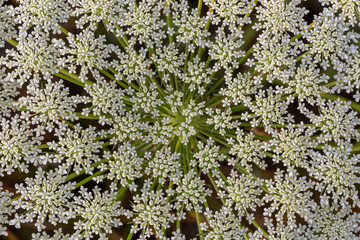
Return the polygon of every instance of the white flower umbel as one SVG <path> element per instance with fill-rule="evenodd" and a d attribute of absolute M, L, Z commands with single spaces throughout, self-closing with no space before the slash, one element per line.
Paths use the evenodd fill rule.
<path fill-rule="evenodd" d="M 54 234 L 51 236 L 47 233 L 44 231 L 40 233 L 32 234 L 31 236 L 31 240 L 79 240 L 83 239 L 83 236 L 79 234 L 74 234 L 70 235 L 70 234 L 63 233 L 63 232 L 61 228 L 59 229 L 54 231 Z"/>
<path fill-rule="evenodd" d="M 230 138 L 229 137 L 228 141 L 231 145 L 230 151 L 228 152 L 236 157 L 228 159 L 230 165 L 235 166 L 239 164 L 243 167 L 245 167 L 247 171 L 252 171 L 252 164 L 250 163 L 255 163 L 258 167 L 262 168 L 266 168 L 266 164 L 263 160 L 267 154 L 263 151 L 267 149 L 267 144 L 255 138 L 255 135 L 252 133 L 246 133 L 240 129 L 237 129 L 236 134 L 236 139 Z"/>
<path fill-rule="evenodd" d="M 39 231 L 46 228 L 45 223 L 47 221 L 54 225 L 61 223 L 68 223 L 69 219 L 74 218 L 75 214 L 73 208 L 73 202 L 72 198 L 75 194 L 71 193 L 75 186 L 74 182 L 65 182 L 65 176 L 58 172 L 51 170 L 47 172 L 39 168 L 34 178 L 25 178 L 25 186 L 23 183 L 15 185 L 18 193 L 21 194 L 19 198 L 11 204 L 17 209 L 22 209 L 26 211 L 20 215 L 16 213 L 15 218 L 10 221 L 10 224 L 15 225 L 16 228 L 20 228 L 20 223 L 24 223 L 36 221 L 35 225 Z"/>
<path fill-rule="evenodd" d="M 78 173 L 83 170 L 88 173 L 92 173 L 93 168 L 91 167 L 91 163 L 96 162 L 100 160 L 100 157 L 96 154 L 100 151 L 101 145 L 101 141 L 96 141 L 97 133 L 94 131 L 96 127 L 91 127 L 84 129 L 79 125 L 75 125 L 73 130 L 68 129 L 67 131 L 63 132 L 58 132 L 57 134 L 59 138 L 58 142 L 53 141 L 48 143 L 50 149 L 54 150 L 60 155 L 57 155 L 59 161 L 63 161 L 67 168 L 73 166 L 76 173 Z"/>
<path fill-rule="evenodd" d="M 9 224 L 9 216 L 13 214 L 15 211 L 11 203 L 12 195 L 8 190 L 4 190 L 3 188 L 3 184 L 4 183 L 0 182 L 0 236 L 3 235 L 7 236 L 8 235 L 6 226 Z"/>
<path fill-rule="evenodd" d="M 87 80 L 87 75 L 90 71 L 94 76 L 99 78 L 99 73 L 97 69 L 100 69 L 109 67 L 109 63 L 107 60 L 110 56 L 111 52 L 115 51 L 115 45 L 109 45 L 105 43 L 105 36 L 96 37 L 89 29 L 76 35 L 69 33 L 67 39 L 69 43 L 69 46 L 64 46 L 60 51 L 67 56 L 67 57 L 62 60 L 64 63 L 63 65 L 68 69 L 70 73 L 75 73 L 78 66 L 80 70 L 79 78 L 83 81 Z"/>
<path fill-rule="evenodd" d="M 7 50 L 7 54 L 4 59 L 4 64 L 7 68 L 12 69 L 12 74 L 6 78 L 10 81 L 15 81 L 20 83 L 21 85 L 26 82 L 31 78 L 33 78 L 32 82 L 36 83 L 40 80 L 39 77 L 40 73 L 45 79 L 51 79 L 54 73 L 58 72 L 58 64 L 60 64 L 59 59 L 62 55 L 61 50 L 65 43 L 60 39 L 50 39 L 48 35 L 42 32 L 34 32 L 20 36 L 18 45 L 14 49 Z"/>
<path fill-rule="evenodd" d="M 360 133 L 360 57 L 359 0 L 90 0 L 0 0 L 0 183 L 0 234 L 13 234 L 24 240 L 33 239 L 138 239 L 181 240 L 194 238 L 202 240 L 279 239 L 359 239 Z"/>
<path fill-rule="evenodd" d="M 216 173 L 218 170 L 216 169 L 220 166 L 219 162 L 225 159 L 225 155 L 220 153 L 219 148 L 219 146 L 215 146 L 215 143 L 210 137 L 206 145 L 202 142 L 199 142 L 198 147 L 199 147 L 199 151 L 194 155 L 194 159 L 195 160 L 190 163 L 191 166 L 196 166 L 198 165 L 201 171 L 205 173 L 209 173 L 212 172 Z"/>
<path fill-rule="evenodd" d="M 0 47 L 4 47 L 5 43 L 4 39 L 12 39 L 16 38 L 17 33 L 15 29 L 15 23 L 12 18 L 13 14 L 14 14 L 14 10 L 13 6 L 4 5 L 5 0 L 1 0 L 0 3 Z"/>
<path fill-rule="evenodd" d="M 98 23 L 102 21 L 107 22 L 106 26 L 112 33 L 115 29 L 115 24 L 117 24 L 119 18 L 123 18 L 127 5 L 127 1 L 109 0 L 74 0 L 70 0 L 68 1 L 73 8 L 71 15 L 75 16 L 80 18 L 76 22 L 76 26 L 81 29 L 88 27 L 94 30 L 96 30 Z M 89 23 L 89 26 L 86 25 Z"/>
<path fill-rule="evenodd" d="M 341 204 L 348 204 L 347 200 L 352 199 L 354 205 L 359 205 L 358 191 L 355 186 L 360 183 L 359 173 L 360 169 L 359 165 L 360 159 L 360 154 L 351 154 L 351 150 L 346 142 L 337 147 L 333 147 L 329 145 L 325 145 L 323 148 L 323 153 L 316 152 L 312 152 L 311 164 L 307 168 L 310 175 L 320 181 L 316 182 L 316 189 L 322 194 L 323 201 L 329 203 L 330 199 L 336 202 L 341 201 Z"/>
<path fill-rule="evenodd" d="M 206 187 L 205 181 L 200 179 L 196 174 L 195 170 L 191 170 L 184 176 L 179 184 L 175 190 L 177 194 L 177 202 L 178 208 L 184 205 L 185 209 L 189 211 L 194 210 L 197 212 L 202 212 L 203 210 L 201 206 L 207 201 L 206 198 L 211 195 L 211 190 Z"/>
<path fill-rule="evenodd" d="M 122 186 L 129 186 L 130 190 L 135 191 L 137 186 L 134 182 L 135 179 L 142 177 L 143 173 L 142 172 L 143 167 L 142 166 L 144 159 L 138 156 L 135 147 L 132 147 L 128 144 L 119 146 L 118 150 L 111 153 L 109 152 L 105 152 L 104 157 L 108 160 L 107 163 L 101 164 L 99 168 L 103 171 L 109 168 L 109 174 L 106 176 L 111 180 L 119 181 Z"/>
<path fill-rule="evenodd" d="M 306 177 L 299 178 L 296 170 L 290 168 L 286 174 L 280 170 L 276 171 L 274 180 L 265 180 L 268 191 L 264 198 L 265 202 L 270 204 L 270 206 L 264 209 L 264 216 L 271 216 L 275 212 L 276 222 L 283 222 L 285 218 L 290 229 L 296 228 L 295 222 L 296 214 L 306 220 L 310 219 L 312 211 L 317 207 L 316 203 L 311 199 L 312 193 L 311 191 L 314 187 L 315 183 L 312 181 L 306 180 Z"/>
<path fill-rule="evenodd" d="M 225 183 L 220 183 L 218 184 L 224 188 L 219 191 L 219 196 L 225 200 L 225 206 L 230 208 L 234 208 L 240 216 L 250 217 L 247 214 L 249 209 L 253 211 L 258 207 L 263 205 L 263 199 L 260 197 L 262 193 L 262 189 L 259 187 L 263 184 L 263 180 L 252 178 L 251 176 L 240 174 L 234 170 L 230 174 Z"/>
<path fill-rule="evenodd" d="M 32 123 L 46 123 L 49 121 L 57 123 L 64 119 L 73 121 L 79 119 L 74 112 L 78 104 L 86 102 L 86 99 L 81 96 L 69 96 L 69 89 L 64 87 L 63 81 L 59 80 L 61 81 L 55 82 L 47 81 L 46 85 L 42 88 L 37 85 L 29 85 L 27 88 L 27 97 L 21 97 L 18 101 L 18 105 L 35 114 L 35 115 L 32 119 Z"/>
<path fill-rule="evenodd" d="M 182 173 L 180 170 L 181 166 L 178 161 L 180 154 L 178 153 L 172 153 L 170 148 L 166 148 L 155 152 L 155 156 L 151 156 L 150 154 L 146 154 L 145 157 L 148 162 L 145 172 L 146 173 L 158 179 L 161 184 L 164 184 L 167 179 L 170 179 L 171 181 L 178 182 L 182 177 Z"/>
<path fill-rule="evenodd" d="M 308 235 L 310 239 L 359 239 L 360 228 L 358 224 L 360 216 L 359 213 L 353 212 L 350 207 L 343 208 L 339 208 L 338 204 L 331 207 L 327 206 L 317 208 L 310 225 L 307 231 L 307 235 Z"/>
<path fill-rule="evenodd" d="M 272 146 L 274 154 L 272 160 L 276 163 L 282 162 L 286 166 L 290 167 L 292 165 L 299 167 L 303 167 L 308 166 L 309 157 L 312 149 L 317 146 L 317 142 L 310 138 L 315 134 L 315 128 L 311 127 L 306 127 L 302 124 L 296 126 L 290 125 L 286 128 L 282 128 L 279 132 L 274 132 L 273 136 L 274 138 L 270 140 L 270 145 Z"/>
<path fill-rule="evenodd" d="M 16 13 L 15 18 L 16 23 L 20 24 L 22 30 L 25 31 L 29 29 L 34 25 L 40 28 L 46 32 L 52 31 L 54 33 L 61 33 L 59 24 L 67 22 L 70 16 L 71 9 L 67 1 L 49 0 L 20 0 L 19 6 L 15 8 Z"/>
<path fill-rule="evenodd" d="M 5 173 L 9 175 L 15 171 L 15 169 L 24 172 L 28 172 L 28 164 L 31 163 L 37 165 L 37 155 L 41 151 L 34 146 L 39 143 L 36 138 L 35 130 L 30 127 L 30 122 L 23 120 L 18 116 L 14 116 L 12 120 L 7 122 L 4 117 L 0 123 L 1 128 L 0 135 L 0 157 L 0 176 L 3 176 Z"/>
<path fill-rule="evenodd" d="M 201 226 L 205 234 L 205 240 L 211 240 L 232 239 L 245 239 L 244 236 L 247 230 L 244 226 L 243 228 L 241 221 L 241 217 L 233 213 L 231 208 L 223 207 L 218 211 L 214 212 L 208 209 L 205 213 L 210 229 L 204 222 Z"/>
<path fill-rule="evenodd" d="M 76 231 L 76 233 L 83 235 L 86 240 L 92 239 L 94 236 L 98 236 L 98 239 L 107 239 L 106 234 L 112 232 L 112 228 L 118 227 L 122 225 L 120 218 L 120 216 L 130 216 L 128 211 L 124 210 L 121 205 L 121 201 L 116 201 L 117 191 L 114 190 L 101 192 L 100 188 L 96 186 L 90 193 L 87 188 L 81 187 L 79 192 L 81 196 L 74 197 L 74 213 L 82 219 L 76 222 L 75 223 L 74 228 Z"/>
<path fill-rule="evenodd" d="M 162 190 L 156 191 L 150 190 L 150 186 L 146 183 L 141 192 L 141 193 L 135 196 L 133 201 L 134 223 L 131 228 L 131 232 L 135 233 L 141 231 L 140 239 L 146 239 L 155 234 L 152 230 L 153 229 L 157 237 L 163 236 L 162 228 L 166 229 L 170 227 L 170 223 L 176 220 L 176 216 L 170 212 L 174 208 L 173 204 L 169 203 L 167 199 Z"/>

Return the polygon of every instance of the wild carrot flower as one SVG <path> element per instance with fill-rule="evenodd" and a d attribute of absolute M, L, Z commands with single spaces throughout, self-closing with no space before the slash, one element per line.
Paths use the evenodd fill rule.
<path fill-rule="evenodd" d="M 359 239 L 360 130 L 360 57 L 359 0 L 353 0 L 177 0 L 28 0 L 10 1 L 0 0 L 0 235 L 29 232 L 25 239 L 156 239 L 168 240 L 201 239 Z"/>

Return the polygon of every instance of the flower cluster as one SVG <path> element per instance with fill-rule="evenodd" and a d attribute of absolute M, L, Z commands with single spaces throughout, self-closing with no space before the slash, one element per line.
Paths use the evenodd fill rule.
<path fill-rule="evenodd" d="M 45 222 L 48 217 L 48 222 L 54 225 L 58 223 L 68 223 L 68 220 L 74 217 L 73 204 L 70 200 L 73 196 L 72 189 L 73 191 L 75 183 L 71 182 L 65 183 L 65 176 L 51 170 L 47 172 L 39 168 L 34 178 L 26 178 L 25 181 L 26 186 L 22 183 L 16 186 L 17 192 L 21 194 L 19 199 L 11 203 L 15 206 L 15 209 L 24 209 L 26 212 L 22 214 L 16 214 L 14 219 L 12 219 L 10 223 L 15 224 L 16 228 L 20 228 L 20 223 L 29 222 L 33 221 L 34 217 L 36 221 L 35 225 L 39 231 L 45 228 Z"/>
<path fill-rule="evenodd" d="M 18 235 L 23 239 L 70 239 L 150 239 L 173 240 L 198 239 L 212 240 L 269 239 L 360 239 L 360 126 L 360 55 L 359 0 L 186 0 L 0 0 L 0 235 Z"/>
<path fill-rule="evenodd" d="M 74 207 L 74 213 L 81 217 L 81 220 L 75 222 L 74 227 L 77 233 L 83 235 L 87 239 L 93 238 L 93 234 L 99 236 L 99 239 L 106 239 L 106 233 L 112 233 L 112 228 L 121 226 L 122 224 L 120 217 L 122 215 L 128 216 L 129 212 L 125 210 L 121 207 L 121 201 L 116 201 L 117 195 L 117 191 L 112 189 L 110 192 L 106 191 L 102 194 L 100 188 L 96 186 L 91 193 L 86 188 L 82 187 L 79 192 L 82 196 L 76 196 L 73 201 Z"/>

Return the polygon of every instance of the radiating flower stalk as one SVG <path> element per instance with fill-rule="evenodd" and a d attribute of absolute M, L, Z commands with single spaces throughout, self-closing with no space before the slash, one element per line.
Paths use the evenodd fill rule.
<path fill-rule="evenodd" d="M 319 12 L 309 12 L 303 0 L 199 0 L 195 5 L 193 1 L 153 0 L 22 0 L 15 2 L 0 0 L 0 45 L 2 52 L 0 59 L 0 235 L 7 235 L 12 228 L 19 233 L 33 223 L 32 234 L 20 239 L 144 239 L 178 240 L 183 239 L 360 239 L 359 193 L 360 181 L 360 117 L 360 49 L 359 5 L 358 0 L 318 0 Z"/>

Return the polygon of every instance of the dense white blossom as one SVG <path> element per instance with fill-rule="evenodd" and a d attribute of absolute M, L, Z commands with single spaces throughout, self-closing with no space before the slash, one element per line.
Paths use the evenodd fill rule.
<path fill-rule="evenodd" d="M 206 197 L 211 195 L 211 190 L 205 186 L 205 181 L 199 178 L 194 170 L 192 170 L 185 174 L 181 181 L 175 190 L 177 194 L 177 204 L 181 206 L 183 204 L 186 210 L 191 211 L 189 210 L 194 210 L 197 212 L 201 212 L 203 211 L 201 206 L 206 202 Z"/>
<path fill-rule="evenodd" d="M 356 126 L 360 124 L 360 120 L 357 115 L 358 113 L 352 110 L 351 106 L 351 102 L 344 102 L 339 99 L 335 101 L 331 101 L 323 102 L 319 107 L 320 114 L 318 115 L 312 112 L 308 111 L 306 114 L 311 122 L 316 126 L 320 128 L 321 132 L 320 136 L 317 138 L 319 142 L 324 143 L 332 140 L 338 143 L 340 143 L 345 140 L 346 141 L 351 141 L 351 139 L 356 139 L 358 142 L 360 135 L 356 128 Z"/>
<path fill-rule="evenodd" d="M 15 23 L 12 18 L 12 14 L 14 10 L 13 6 L 3 5 L 5 0 L 1 0 L 0 3 L 0 47 L 4 47 L 5 42 L 4 39 L 8 39 L 15 38 L 16 36 Z"/>
<path fill-rule="evenodd" d="M 280 170 L 276 171 L 274 180 L 265 180 L 268 191 L 264 198 L 264 202 L 270 202 L 270 207 L 266 207 L 264 210 L 264 216 L 270 216 L 275 212 L 276 222 L 282 222 L 286 217 L 287 225 L 291 228 L 296 228 L 295 221 L 296 215 L 298 215 L 307 221 L 311 217 L 311 213 L 316 207 L 316 203 L 311 199 L 312 193 L 310 190 L 314 187 L 315 183 L 306 179 L 306 177 L 298 177 L 298 174 L 295 169 L 290 168 L 286 174 Z"/>
<path fill-rule="evenodd" d="M 131 228 L 131 232 L 137 232 L 141 230 L 141 234 L 140 239 L 145 239 L 150 236 L 154 234 L 152 228 L 154 229 L 156 236 L 161 236 L 163 235 L 161 230 L 162 228 L 166 229 L 171 225 L 168 225 L 176 219 L 175 215 L 170 212 L 174 206 L 168 202 L 164 194 L 161 190 L 154 192 L 155 191 L 150 191 L 149 186 L 146 185 L 142 190 L 141 194 L 135 196 L 133 209 L 135 218 L 133 219 L 134 223 Z"/>
<path fill-rule="evenodd" d="M 148 154 L 144 157 L 147 159 L 148 163 L 144 173 L 150 174 L 155 178 L 157 178 L 160 183 L 164 184 L 167 179 L 170 179 L 171 181 L 178 182 L 182 177 L 181 171 L 179 170 L 181 167 L 178 160 L 179 160 L 180 153 L 172 153 L 170 148 L 166 148 L 161 150 L 156 151 L 154 157 Z"/>
<path fill-rule="evenodd" d="M 263 184 L 262 180 L 251 177 L 251 175 L 240 174 L 236 171 L 232 171 L 227 179 L 225 183 L 219 183 L 219 185 L 224 185 L 223 187 L 224 189 L 219 191 L 219 196 L 225 199 L 225 206 L 232 208 L 238 211 L 240 216 L 247 216 L 247 214 L 249 209 L 253 211 L 258 207 L 263 205 L 263 199 L 259 198 L 262 193 L 262 189 L 259 187 Z"/>
<path fill-rule="evenodd" d="M 247 15 L 251 12 L 255 5 L 256 1 L 250 0 L 222 0 L 216 1 L 208 0 L 204 0 L 205 4 L 206 4 L 213 10 L 209 15 L 211 20 L 213 24 L 217 25 L 221 23 L 225 26 L 229 26 L 230 30 L 235 30 L 243 25 L 252 22 Z"/>
<path fill-rule="evenodd" d="M 11 199 L 12 195 L 8 190 L 4 190 L 3 188 L 3 184 L 4 183 L 0 182 L 0 236 L 3 235 L 7 236 L 8 234 L 6 230 L 7 229 L 6 226 L 7 225 L 9 224 L 9 217 L 12 213 L 16 212 L 15 211 L 11 203 Z"/>
<path fill-rule="evenodd" d="M 77 27 L 84 28 L 87 23 L 90 23 L 90 27 L 95 30 L 97 28 L 97 24 L 102 21 L 104 21 L 111 24 L 106 26 L 109 27 L 109 30 L 114 31 L 115 25 L 120 17 L 121 19 L 125 12 L 125 8 L 127 4 L 127 1 L 109 0 L 100 0 L 102 1 L 96 0 L 97 1 L 91 0 L 80 0 L 82 1 L 74 0 L 69 0 L 70 5 L 75 9 L 70 14 L 74 16 L 80 17 L 76 22 Z"/>
<path fill-rule="evenodd" d="M 51 224 L 55 225 L 58 223 L 68 223 L 69 219 L 74 218 L 73 203 L 69 200 L 75 195 L 71 192 L 74 188 L 75 182 L 69 182 L 65 183 L 65 176 L 58 172 L 51 170 L 47 172 L 39 168 L 34 178 L 25 178 L 25 186 L 23 183 L 15 185 L 17 192 L 21 194 L 19 199 L 12 203 L 16 209 L 23 209 L 27 212 L 23 214 L 16 214 L 14 219 L 10 221 L 10 224 L 14 224 L 16 228 L 20 228 L 20 223 L 36 221 L 35 225 L 39 231 L 46 228 L 44 222 L 48 219 Z"/>
<path fill-rule="evenodd" d="M 81 196 L 75 196 L 73 204 L 74 204 L 74 213 L 81 217 L 81 220 L 75 222 L 74 229 L 77 231 L 75 232 L 83 235 L 85 239 L 91 239 L 94 235 L 98 235 L 100 239 L 106 239 L 106 233 L 112 233 L 112 228 L 121 226 L 122 224 L 120 217 L 121 215 L 129 216 L 129 213 L 121 207 L 121 202 L 116 200 L 117 192 L 113 190 L 109 192 L 107 191 L 101 192 L 100 188 L 96 186 L 90 193 L 88 189 L 81 187 L 80 192 L 79 190 Z"/>
<path fill-rule="evenodd" d="M 216 34 L 215 41 L 209 44 L 209 54 L 213 60 L 218 61 L 214 65 L 215 70 L 218 70 L 220 68 L 228 69 L 236 66 L 238 61 L 244 54 L 244 52 L 238 48 L 243 44 L 242 36 L 243 34 L 241 30 L 237 30 L 236 32 L 232 33 L 227 36 L 227 35 L 224 29 L 217 29 Z"/>
<path fill-rule="evenodd" d="M 308 68 L 306 65 L 302 64 L 301 66 L 296 69 L 294 75 L 288 79 L 283 80 L 289 87 L 289 92 L 294 92 L 297 96 L 298 101 L 303 102 L 305 101 L 313 105 L 315 104 L 321 94 L 324 93 L 329 92 L 328 88 L 326 88 L 323 84 L 327 83 L 329 78 L 327 75 L 321 74 L 319 69 L 312 68 Z"/>
<path fill-rule="evenodd" d="M 59 229 L 54 231 L 54 234 L 51 236 L 47 233 L 44 231 L 40 233 L 32 234 L 31 236 L 31 240 L 78 240 L 83 239 L 83 236 L 79 234 L 71 234 L 73 235 L 63 233 L 62 229 L 61 228 Z"/>
<path fill-rule="evenodd" d="M 120 60 L 114 60 L 111 64 L 115 71 L 115 79 L 119 81 L 132 82 L 132 81 L 139 82 L 143 84 L 147 77 L 152 77 L 154 74 L 153 70 L 150 69 L 150 65 L 154 62 L 147 56 L 149 54 L 147 49 L 143 48 L 142 47 L 139 51 L 135 51 L 132 47 L 128 47 L 125 52 L 121 52 L 117 53 L 117 58 Z"/>
<path fill-rule="evenodd" d="M 0 114 L 5 117 L 10 117 L 11 115 L 12 110 L 16 107 L 14 100 L 19 93 L 18 93 L 17 89 L 20 85 L 16 82 L 14 82 L 6 81 L 5 77 L 6 77 L 5 69 L 4 68 L 0 68 L 0 109 L 1 113 Z"/>
<path fill-rule="evenodd" d="M 70 7 L 67 1 L 49 0 L 19 0 L 20 3 L 18 7 L 14 8 L 15 22 L 21 24 L 21 28 L 24 32 L 33 26 L 31 25 L 35 25 L 40 28 L 46 32 L 51 30 L 55 33 L 60 33 L 60 23 L 66 23 L 71 15 Z"/>
<path fill-rule="evenodd" d="M 58 133 L 59 140 L 58 142 L 52 141 L 53 142 L 48 142 L 49 148 L 55 150 L 58 154 L 59 162 L 63 161 L 65 166 L 68 168 L 72 166 L 74 167 L 74 171 L 78 173 L 82 170 L 84 170 L 88 173 L 92 173 L 91 163 L 99 161 L 100 157 L 96 153 L 100 152 L 101 145 L 101 141 L 96 140 L 97 135 L 94 131 L 96 127 L 91 127 L 84 129 L 79 125 L 75 125 L 74 130 L 70 130 L 70 129 L 63 133 Z"/>
<path fill-rule="evenodd" d="M 210 68 L 205 68 L 205 64 L 204 62 L 200 62 L 200 58 L 197 56 L 190 62 L 188 62 L 187 67 L 187 72 L 182 75 L 181 77 L 185 83 L 186 83 L 190 84 L 188 88 L 192 91 L 198 90 L 199 94 L 203 94 L 205 91 L 204 87 L 201 85 L 205 84 L 209 84 L 211 81 L 210 76 L 214 71 Z"/>
<path fill-rule="evenodd" d="M 66 45 L 61 49 L 61 53 L 67 56 L 66 58 L 62 59 L 62 65 L 68 69 L 70 73 L 75 73 L 78 66 L 80 70 L 79 78 L 83 81 L 87 79 L 87 75 L 90 71 L 96 76 L 100 75 L 99 74 L 97 69 L 107 68 L 109 64 L 107 60 L 110 56 L 110 55 L 115 49 L 114 45 L 109 45 L 105 43 L 105 37 L 104 35 L 97 37 L 90 30 L 86 30 L 76 35 L 69 33 L 67 39 L 70 45 Z"/>
<path fill-rule="evenodd" d="M 360 237 L 359 191 L 360 181 L 360 57 L 359 0 L 73 0 L 0 0 L 0 235 L 15 235 L 23 240 L 134 239 L 183 240 L 188 239 L 216 240 L 311 239 L 352 240 Z"/>
<path fill-rule="evenodd" d="M 90 99 L 92 104 L 91 109 L 85 108 L 83 110 L 84 115 L 86 115 L 90 112 L 94 114 L 94 115 L 111 114 L 114 116 L 121 115 L 124 113 L 122 106 L 124 106 L 123 101 L 124 92 L 116 88 L 116 84 L 113 82 L 99 81 L 98 83 L 92 84 L 87 84 L 84 88 L 89 95 L 90 95 Z"/>
<path fill-rule="evenodd" d="M 319 0 L 323 6 L 330 6 L 334 9 L 338 11 L 340 11 L 343 16 L 348 18 L 350 23 L 354 24 L 358 23 L 359 13 L 359 9 L 360 5 L 358 1 L 356 0 Z"/>
<path fill-rule="evenodd" d="M 47 35 L 41 32 L 32 32 L 32 34 L 26 34 L 20 37 L 20 41 L 16 48 L 8 49 L 5 59 L 0 57 L 0 63 L 5 60 L 8 68 L 13 70 L 11 74 L 7 76 L 6 80 L 11 81 L 18 81 L 22 84 L 28 81 L 30 78 L 34 78 L 33 82 L 35 83 L 40 80 L 39 77 L 40 73 L 45 79 L 50 79 L 54 73 L 58 72 L 57 66 L 61 53 L 60 49 L 64 46 L 64 42 L 60 39 L 50 39 Z"/>
<path fill-rule="evenodd" d="M 241 224 L 241 215 L 240 217 L 233 213 L 230 208 L 223 207 L 219 210 L 214 213 L 208 209 L 205 213 L 209 226 L 212 229 L 205 234 L 205 239 L 208 240 L 233 239 L 243 239 L 247 229 Z M 208 230 L 208 226 L 205 224 L 201 224 L 204 231 Z"/>
<path fill-rule="evenodd" d="M 57 123 L 62 119 L 69 120 L 73 121 L 78 119 L 75 113 L 75 109 L 78 103 L 86 102 L 83 97 L 79 96 L 69 96 L 69 89 L 64 87 L 63 81 L 59 81 L 55 82 L 47 81 L 46 85 L 42 88 L 36 85 L 34 86 L 29 85 L 27 88 L 27 93 L 26 97 L 19 98 L 18 103 L 19 107 L 22 107 L 36 115 L 32 118 L 32 122 L 44 122 L 51 121 Z"/>
<path fill-rule="evenodd" d="M 311 138 L 315 132 L 315 129 L 311 127 L 306 127 L 302 124 L 298 126 L 290 125 L 285 129 L 282 129 L 278 132 L 274 132 L 273 137 L 275 137 L 269 141 L 271 145 L 275 154 L 272 159 L 275 163 L 282 162 L 286 166 L 290 167 L 292 165 L 299 167 L 304 167 L 308 165 L 309 157 L 312 149 L 317 146 L 317 143 Z"/>
<path fill-rule="evenodd" d="M 357 32 L 350 31 L 350 23 L 342 16 L 336 16 L 336 13 L 331 9 L 325 8 L 323 12 L 318 15 L 314 20 L 313 28 L 304 35 L 311 45 L 310 54 L 313 55 L 313 61 L 321 63 L 320 66 L 326 69 L 331 62 L 337 70 L 342 71 L 343 67 L 342 60 L 351 59 L 353 54 L 358 53 L 357 46 L 353 44 L 359 37 Z"/>
<path fill-rule="evenodd" d="M 323 149 L 324 154 L 317 152 L 313 152 L 311 164 L 307 167 L 310 175 L 311 176 L 320 181 L 315 184 L 318 191 L 323 193 L 324 200 L 322 201 L 329 202 L 329 195 L 331 195 L 331 199 L 336 202 L 341 199 L 342 204 L 346 204 L 345 200 L 352 199 L 354 205 L 359 205 L 358 191 L 355 184 L 359 184 L 360 180 L 359 173 L 360 170 L 358 164 L 360 160 L 360 154 L 351 155 L 350 151 L 345 144 L 342 144 L 338 147 L 332 147 L 329 145 L 325 145 Z"/>
<path fill-rule="evenodd" d="M 308 229 L 308 233 L 309 239 L 359 239 L 360 229 L 358 223 L 360 218 L 359 213 L 354 212 L 353 213 L 349 207 L 344 208 L 340 208 L 336 205 L 331 207 L 327 206 L 315 209 L 316 211 L 313 216 L 313 219 L 310 223 L 310 228 Z"/>
<path fill-rule="evenodd" d="M 194 51 L 194 46 L 192 44 L 203 47 L 207 46 L 208 42 L 203 39 L 210 35 L 208 31 L 205 30 L 206 23 L 206 19 L 202 17 L 198 16 L 196 9 L 190 9 L 185 0 L 181 0 L 181 4 L 177 3 L 174 4 L 174 8 L 176 11 L 179 7 L 179 15 L 174 13 L 173 17 L 173 21 L 174 25 L 178 26 L 179 29 L 177 30 L 179 34 L 176 38 L 176 41 L 186 44 L 190 44 L 189 51 Z M 181 7 L 185 7 L 182 10 Z"/>
<path fill-rule="evenodd" d="M 220 153 L 219 146 L 216 146 L 214 141 L 210 137 L 206 145 L 202 142 L 199 142 L 198 146 L 199 150 L 194 156 L 195 161 L 194 161 L 189 164 L 194 166 L 198 165 L 201 171 L 205 173 L 213 172 L 217 172 L 217 168 L 221 166 L 220 165 L 219 162 L 225 159 L 225 155 Z"/>
<path fill-rule="evenodd" d="M 0 175 L 13 173 L 15 170 L 19 170 L 23 172 L 28 172 L 28 163 L 38 164 L 36 158 L 39 152 L 35 145 L 39 143 L 38 139 L 36 137 L 34 129 L 31 129 L 30 122 L 23 121 L 19 116 L 15 116 L 11 121 L 7 121 L 4 117 L 0 124 L 1 128 L 0 137 L 1 148 L 0 146 L 0 167 Z"/>
<path fill-rule="evenodd" d="M 142 166 L 144 159 L 139 157 L 134 147 L 129 146 L 129 144 L 119 146 L 118 150 L 111 153 L 107 152 L 104 154 L 106 159 L 108 159 L 107 164 L 101 164 L 100 167 L 101 170 L 109 169 L 109 173 L 107 177 L 112 180 L 114 179 L 120 182 L 121 186 L 128 186 L 132 190 L 136 190 L 136 185 L 134 184 L 134 180 L 141 177 L 143 175 L 141 171 L 142 170 Z"/>
<path fill-rule="evenodd" d="M 166 25 L 165 21 L 161 18 L 161 11 L 164 6 L 163 2 L 157 3 L 157 1 L 150 0 L 142 1 L 137 7 L 134 1 L 130 1 L 131 3 L 127 9 L 125 13 L 123 18 L 116 18 L 119 25 L 127 29 L 124 31 L 117 31 L 116 35 L 121 36 L 127 34 L 134 37 L 130 38 L 130 43 L 133 44 L 137 41 L 141 43 L 146 43 L 146 45 L 152 47 L 155 41 L 159 41 L 165 37 L 165 31 L 162 31 L 162 27 Z"/>
<path fill-rule="evenodd" d="M 267 166 L 263 160 L 267 154 L 263 151 L 267 149 L 267 144 L 255 138 L 255 135 L 252 133 L 246 133 L 239 128 L 236 132 L 236 139 L 230 138 L 229 137 L 228 141 L 231 145 L 230 153 L 236 157 L 229 159 L 229 164 L 234 166 L 238 164 L 245 168 L 249 171 L 251 171 L 252 167 L 251 163 L 255 163 L 259 168 L 264 168 Z"/>
<path fill-rule="evenodd" d="M 303 1 L 299 0 L 290 1 L 282 0 L 260 0 L 260 5 L 256 8 L 259 12 L 257 16 L 260 22 L 260 23 L 255 24 L 255 28 L 258 30 L 262 28 L 270 32 L 276 36 L 277 34 L 285 32 L 290 33 L 297 34 L 306 29 L 307 27 L 306 21 L 304 20 L 304 16 L 310 11 L 298 6 Z"/>

